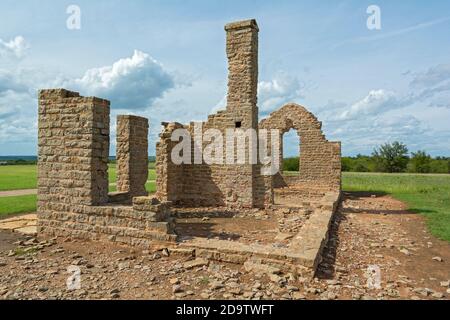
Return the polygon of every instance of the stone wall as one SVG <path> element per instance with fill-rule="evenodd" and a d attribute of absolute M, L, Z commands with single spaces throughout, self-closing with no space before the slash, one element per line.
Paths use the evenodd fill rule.
<path fill-rule="evenodd" d="M 236 129 L 242 132 L 248 129 L 258 129 L 257 91 L 258 73 L 258 27 L 255 20 L 248 20 L 225 25 L 227 43 L 226 50 L 228 61 L 228 90 L 226 110 L 222 110 L 209 116 L 207 121 L 201 123 L 201 133 L 209 129 L 216 129 L 220 131 L 224 140 L 222 164 L 194 163 L 194 140 L 191 141 L 191 164 L 174 165 L 171 159 L 171 151 L 176 143 L 170 140 L 171 133 L 178 128 L 186 128 L 194 138 L 195 128 L 194 123 L 184 126 L 174 123 L 166 123 L 157 146 L 157 197 L 182 205 L 197 206 L 261 207 L 270 204 L 271 196 L 270 181 L 266 181 L 260 174 L 260 165 L 250 163 L 247 152 L 245 164 L 227 164 L 225 139 L 227 129 Z M 237 154 L 237 139 L 234 139 L 235 159 Z M 204 148 L 211 141 L 203 141 L 200 146 Z M 226 141 L 230 145 L 233 141 Z M 248 141 L 245 148 L 248 150 Z"/>
<path fill-rule="evenodd" d="M 315 187 L 319 186 L 340 192 L 341 188 L 341 147 L 340 142 L 331 142 L 326 139 L 321 129 L 322 124 L 316 117 L 302 106 L 291 103 L 270 114 L 268 118 L 262 120 L 259 125 L 260 128 L 269 129 L 278 129 L 280 133 L 280 142 L 282 142 L 282 135 L 293 128 L 297 131 L 300 140 L 299 171 L 299 177 L 286 179 L 282 177 L 282 172 L 274 176 L 274 187 L 282 187 L 290 184 L 293 180 L 298 184 L 308 184 Z M 283 148 L 280 148 L 279 160 L 281 165 L 283 158 Z"/>
<path fill-rule="evenodd" d="M 130 115 L 119 115 L 117 118 L 117 133 L 116 160 L 117 192 L 127 192 L 131 197 L 138 196 L 143 196 L 148 194 L 145 187 L 148 176 L 148 121 L 146 118 Z"/>
<path fill-rule="evenodd" d="M 156 198 L 166 201 L 170 201 L 176 204 L 180 203 L 184 196 L 183 191 L 185 180 L 183 175 L 184 169 L 184 165 L 176 165 L 171 159 L 171 152 L 176 143 L 176 142 L 171 141 L 171 137 L 174 130 L 185 128 L 180 123 L 163 123 L 164 130 L 160 135 L 160 140 L 156 145 L 156 162 L 155 166 L 156 170 Z"/>
<path fill-rule="evenodd" d="M 39 92 L 38 165 L 38 203 L 42 209 L 50 202 L 71 203 L 91 205 L 99 205 L 108 202 L 108 184 L 107 167 L 109 152 L 109 101 L 93 97 L 82 97 L 77 93 L 61 89 L 43 90 Z"/>
<path fill-rule="evenodd" d="M 52 89 L 39 91 L 38 173 L 38 205 L 37 210 L 38 220 L 37 224 L 39 236 L 57 236 L 88 239 L 105 239 L 133 245 L 150 246 L 153 241 L 173 241 L 177 238 L 173 231 L 173 225 L 170 215 L 170 203 L 160 201 L 152 197 L 133 197 L 132 204 L 127 190 L 124 203 L 109 203 L 110 198 L 116 201 L 121 198 L 108 193 L 109 119 L 110 105 L 109 101 L 93 97 L 81 97 L 78 93 L 60 89 Z M 119 145 L 118 156 L 125 165 L 119 169 L 121 188 L 127 187 L 132 194 L 144 193 L 142 187 L 147 178 L 147 119 L 127 116 L 119 116 Z"/>

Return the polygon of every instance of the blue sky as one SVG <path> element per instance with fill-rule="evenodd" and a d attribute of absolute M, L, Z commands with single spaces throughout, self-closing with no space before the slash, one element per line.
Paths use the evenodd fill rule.
<path fill-rule="evenodd" d="M 207 115 L 223 105 L 227 78 L 224 24 L 235 20 L 255 18 L 259 25 L 259 98 L 260 118 L 291 101 L 300 103 L 317 115 L 329 140 L 341 140 L 344 155 L 369 154 L 376 145 L 396 140 L 405 142 L 411 151 L 422 149 L 434 155 L 450 156 L 450 1 L 444 1 L 231 1 L 110 1 L 14 1 L 2 0 L 0 4 L 0 155 L 28 155 L 36 153 L 37 120 L 36 92 L 39 88 L 62 87 L 79 91 L 83 95 L 95 95 L 112 100 L 112 124 L 117 114 L 126 113 L 143 115 L 150 119 L 150 153 L 154 153 L 154 147 L 161 121 L 186 122 L 205 119 Z M 73 3 L 81 8 L 81 30 L 70 30 L 66 27 L 67 7 Z M 369 30 L 366 25 L 368 5 L 377 4 L 381 10 L 381 30 Z M 285 142 L 286 155 L 293 155 L 298 147 L 293 134 Z M 114 154 L 114 125 L 112 125 L 111 154 Z"/>

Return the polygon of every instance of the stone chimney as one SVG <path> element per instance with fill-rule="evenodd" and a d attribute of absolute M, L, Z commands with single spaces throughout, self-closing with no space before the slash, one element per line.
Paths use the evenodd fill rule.
<path fill-rule="evenodd" d="M 255 20 L 248 20 L 230 23 L 225 26 L 226 34 L 226 50 L 228 61 L 228 82 L 227 111 L 231 112 L 235 118 L 236 126 L 244 128 L 257 128 L 258 119 L 257 106 L 256 108 L 257 98 L 258 68 L 258 33 L 259 29 Z"/>

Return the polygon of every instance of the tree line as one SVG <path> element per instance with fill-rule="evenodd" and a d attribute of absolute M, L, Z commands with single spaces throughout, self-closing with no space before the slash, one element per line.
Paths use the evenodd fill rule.
<path fill-rule="evenodd" d="M 450 173 L 450 157 L 432 157 L 425 151 L 421 150 L 409 153 L 407 146 L 400 142 L 396 141 L 392 143 L 387 143 L 375 148 L 370 156 L 364 155 L 359 155 L 352 157 L 342 157 L 342 171 L 357 172 L 376 172 L 399 173 L 405 172 L 410 173 Z M 299 161 L 298 157 L 283 159 L 283 171 L 298 171 Z"/>

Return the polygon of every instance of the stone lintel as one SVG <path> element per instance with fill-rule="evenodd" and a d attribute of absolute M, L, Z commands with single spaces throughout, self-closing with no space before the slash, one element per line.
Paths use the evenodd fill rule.
<path fill-rule="evenodd" d="M 123 119 L 138 120 L 147 121 L 148 119 L 144 117 L 133 115 L 117 115 L 117 119 Z"/>
<path fill-rule="evenodd" d="M 253 29 L 257 31 L 259 31 L 259 28 L 255 19 L 248 19 L 250 20 L 245 20 L 229 23 L 225 25 L 225 30 L 227 31 L 243 29 Z"/>

